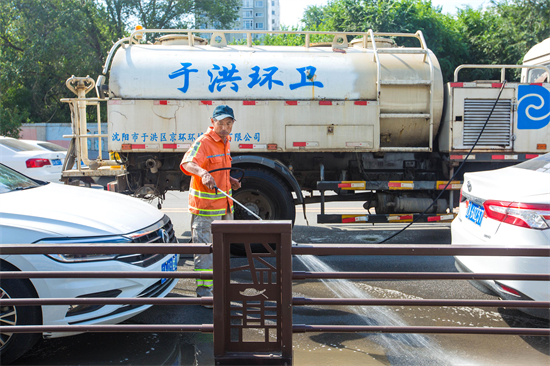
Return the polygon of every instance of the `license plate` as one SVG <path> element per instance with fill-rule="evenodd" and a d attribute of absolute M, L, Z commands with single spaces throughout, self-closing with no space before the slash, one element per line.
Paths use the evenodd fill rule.
<path fill-rule="evenodd" d="M 52 165 L 57 166 L 62 165 L 62 163 L 60 159 L 52 159 L 54 160 L 50 160 L 52 161 Z"/>
<path fill-rule="evenodd" d="M 484 216 L 484 207 L 472 202 L 469 202 L 465 217 L 469 220 L 480 226 L 483 218 Z"/>
<path fill-rule="evenodd" d="M 164 272 L 172 272 L 177 271 L 177 255 L 173 255 L 172 257 L 162 264 L 161 271 Z M 161 284 L 165 282 L 168 278 L 162 278 L 161 280 Z"/>

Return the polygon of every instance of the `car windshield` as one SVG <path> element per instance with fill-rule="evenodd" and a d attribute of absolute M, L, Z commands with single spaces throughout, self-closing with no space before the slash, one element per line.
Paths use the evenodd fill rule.
<path fill-rule="evenodd" d="M 23 190 L 37 187 L 41 185 L 35 181 L 0 163 L 0 194 L 19 190 Z"/>
<path fill-rule="evenodd" d="M 548 174 L 550 174 L 550 153 L 549 153 L 530 160 L 524 162 L 514 166 L 515 168 L 519 168 L 523 169 L 532 170 Z"/>
<path fill-rule="evenodd" d="M 18 152 L 21 151 L 42 151 L 42 149 L 36 146 L 34 146 L 28 143 L 14 139 L 0 139 L 0 145 L 2 145 L 10 149 Z"/>
<path fill-rule="evenodd" d="M 64 152 L 68 150 L 66 148 L 56 144 L 48 142 L 38 142 L 40 143 L 36 143 L 40 146 L 51 151 L 59 151 Z"/>

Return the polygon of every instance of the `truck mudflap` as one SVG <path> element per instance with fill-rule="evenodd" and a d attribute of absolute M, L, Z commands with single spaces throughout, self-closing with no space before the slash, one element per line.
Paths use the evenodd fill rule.
<path fill-rule="evenodd" d="M 422 217 L 418 218 L 421 214 L 378 214 L 356 215 L 334 214 L 321 214 L 317 215 L 317 223 L 322 224 L 336 224 L 347 223 L 351 224 L 370 223 L 407 223 L 412 221 L 418 219 L 416 222 L 426 223 L 447 222 L 451 222 L 456 216 L 456 214 L 424 214 Z"/>

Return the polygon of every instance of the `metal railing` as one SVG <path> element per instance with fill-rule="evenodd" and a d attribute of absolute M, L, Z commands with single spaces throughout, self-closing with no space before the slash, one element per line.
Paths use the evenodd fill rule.
<path fill-rule="evenodd" d="M 457 273 L 425 272 L 292 272 L 292 256 L 302 255 L 451 256 L 507 256 L 550 257 L 550 250 L 544 246 L 518 247 L 486 247 L 459 245 L 434 245 L 308 244 L 292 245 L 292 227 L 290 222 L 278 221 L 219 221 L 212 224 L 213 244 L 154 244 L 136 245 L 132 244 L 16 245 L 0 245 L 0 255 L 34 254 L 129 254 L 138 252 L 145 254 L 213 254 L 215 272 L 44 272 L 3 271 L 1 279 L 67 278 L 189 278 L 214 280 L 214 297 L 190 298 L 62 298 L 0 299 L 0 306 L 77 305 L 214 305 L 214 323 L 189 325 L 158 324 L 140 325 L 72 325 L 52 326 L 48 325 L 0 326 L 1 333 L 80 332 L 191 332 L 214 333 L 214 354 L 217 364 L 254 364 L 269 357 L 270 364 L 292 364 L 292 334 L 311 332 L 420 333 L 443 334 L 484 334 L 550 336 L 550 330 L 537 328 L 409 326 L 309 325 L 292 323 L 292 307 L 297 306 L 319 305 L 364 306 L 432 306 L 440 307 L 459 306 L 525 308 L 549 309 L 550 302 L 513 300 L 386 299 L 314 298 L 292 297 L 292 281 L 311 279 L 350 279 L 463 280 L 497 280 L 550 281 L 550 274 Z M 230 256 L 230 246 L 237 243 L 244 246 L 247 254 L 247 265 L 234 267 Z M 245 331 L 250 328 L 265 330 L 265 340 L 244 341 Z M 264 253 L 251 252 L 252 245 L 263 245 Z M 245 275 L 246 280 L 231 278 L 236 274 Z"/>
<path fill-rule="evenodd" d="M 464 64 L 466 65 L 461 65 L 456 68 L 454 72 L 454 82 L 458 82 L 458 74 L 460 70 L 465 69 L 477 69 L 475 68 L 484 69 L 501 69 L 501 82 L 504 82 L 505 78 L 505 73 L 506 69 L 542 69 L 546 71 L 550 76 L 550 67 L 543 65 L 492 65 L 470 64 Z"/>
<path fill-rule="evenodd" d="M 109 66 L 116 50 L 123 44 L 127 42 L 129 45 L 138 44 L 145 33 L 172 34 L 182 34 L 187 35 L 189 46 L 194 48 L 195 44 L 194 39 L 196 33 L 204 34 L 211 33 L 211 39 L 209 43 L 211 46 L 218 47 L 226 45 L 225 34 L 246 34 L 248 47 L 253 47 L 253 34 L 294 35 L 305 35 L 304 47 L 309 48 L 311 44 L 310 39 L 311 35 L 331 35 L 334 37 L 332 43 L 335 48 L 347 47 L 348 44 L 346 36 L 363 36 L 363 47 L 367 49 L 369 36 L 392 37 L 405 37 L 418 39 L 421 49 L 427 49 L 426 43 L 421 31 L 414 33 L 401 33 L 373 32 L 371 29 L 366 32 L 346 32 L 324 31 L 297 31 L 241 30 L 190 29 L 141 29 L 135 31 L 128 37 L 121 39 L 112 46 L 106 59 L 102 72 L 104 74 L 108 73 Z M 219 37 L 219 41 L 215 40 Z"/>
<path fill-rule="evenodd" d="M 15 245 L 1 244 L 0 249 L 0 255 L 34 254 L 32 255 L 49 254 L 133 254 L 137 252 L 144 254 L 208 254 L 212 252 L 212 246 L 205 244 L 145 244 L 141 245 L 129 244 L 47 244 Z M 124 325 L 76 325 L 54 326 L 48 325 L 0 326 L 0 333 L 81 332 L 192 332 L 213 333 L 213 324 L 183 325 Z M 0 299 L 0 306 L 74 305 L 212 305 L 213 301 L 212 297 L 192 298 L 121 298 L 96 297 L 92 298 L 66 298 Z M 99 279 L 112 278 L 176 278 L 213 279 L 213 272 L 170 272 L 154 271 L 149 272 L 129 271 L 106 271 L 102 272 L 88 271 L 83 272 L 67 271 L 30 272 L 12 271 L 1 271 L 1 279 L 64 278 L 95 278 Z"/>

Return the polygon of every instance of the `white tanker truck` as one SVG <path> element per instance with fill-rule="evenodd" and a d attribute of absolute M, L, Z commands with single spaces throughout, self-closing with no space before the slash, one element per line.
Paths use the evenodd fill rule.
<path fill-rule="evenodd" d="M 178 169 L 181 159 L 194 140 L 206 131 L 215 105 L 226 104 L 234 109 L 236 118 L 231 141 L 232 166 L 246 170 L 241 187 L 233 197 L 264 219 L 295 219 L 295 205 L 321 202 L 320 223 L 410 221 L 427 208 L 443 188 L 448 188 L 422 221 L 450 221 L 462 174 L 447 186 L 453 172 L 473 146 L 494 107 L 485 129 L 462 171 L 475 171 L 512 164 L 549 152 L 550 134 L 550 38 L 534 47 L 525 58 L 525 65 L 463 65 L 456 69 L 454 81 L 444 85 L 438 60 L 428 48 L 420 31 L 413 34 L 373 33 L 334 33 L 332 42 L 314 44 L 309 41 L 312 34 L 328 34 L 317 32 L 271 32 L 305 34 L 305 44 L 300 47 L 252 45 L 254 31 L 247 31 L 247 45 L 228 45 L 224 35 L 243 31 L 193 30 L 138 30 L 113 45 L 99 79 L 71 77 L 66 84 L 78 97 L 63 100 L 71 104 L 73 131 L 70 150 L 77 163 L 77 169 L 71 169 L 74 162 L 66 158 L 63 181 L 98 179 L 110 179 L 109 189 L 144 197 L 163 199 L 168 190 L 188 190 L 189 178 Z M 362 215 L 325 215 L 325 201 L 361 200 L 369 211 Z M 102 102 L 107 102 L 108 130 L 95 135 L 87 134 L 86 107 L 96 106 L 98 113 Z M 461 68 L 501 68 L 502 80 L 462 82 L 458 78 Z M 87 154 L 87 139 L 106 137 L 114 160 L 89 160 Z M 523 68 L 521 83 L 504 83 L 505 69 Z M 400 47 L 394 39 L 417 38 L 418 47 Z M 143 40 L 154 34 L 168 33 L 152 43 Z M 236 218 L 250 218 L 249 214 L 236 207 Z M 85 98 L 95 85 L 96 98 Z M 210 41 L 196 36 L 197 32 L 210 35 Z"/>

